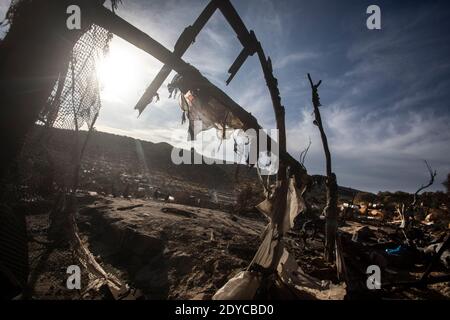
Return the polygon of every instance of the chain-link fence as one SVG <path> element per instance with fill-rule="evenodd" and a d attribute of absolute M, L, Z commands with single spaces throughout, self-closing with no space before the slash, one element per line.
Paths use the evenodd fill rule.
<path fill-rule="evenodd" d="M 93 24 L 79 39 L 75 44 L 67 64 L 60 74 L 51 94 L 42 110 L 34 128 L 29 134 L 22 153 L 20 164 L 20 173 L 22 183 L 31 194 L 49 194 L 58 189 L 66 189 L 76 188 L 79 167 L 83 150 L 89 136 L 84 135 L 82 140 L 79 130 L 91 130 L 98 116 L 101 107 L 100 90 L 96 66 L 98 62 L 107 52 L 112 34 L 103 28 Z"/>

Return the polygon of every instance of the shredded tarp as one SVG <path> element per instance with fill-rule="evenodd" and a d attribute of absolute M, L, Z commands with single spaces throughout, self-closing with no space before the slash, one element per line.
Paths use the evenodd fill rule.
<path fill-rule="evenodd" d="M 182 123 L 188 118 L 189 124 L 189 138 L 194 141 L 198 133 L 214 128 L 217 130 L 217 135 L 219 139 L 229 139 L 233 131 L 244 128 L 242 121 L 231 113 L 226 106 L 225 106 L 216 99 L 203 93 L 201 90 L 190 84 L 180 75 L 177 74 L 168 86 L 170 95 L 176 95 L 179 91 L 179 101 L 180 107 L 183 113 Z M 202 126 L 196 126 L 195 123 L 201 121 Z"/>
<path fill-rule="evenodd" d="M 306 207 L 304 201 L 301 196 L 301 194 L 296 185 L 295 179 L 290 177 L 286 201 L 286 208 L 283 222 L 281 227 L 282 233 L 285 233 L 291 229 L 294 225 L 294 221 L 298 214 L 304 211 Z M 275 201 L 274 197 L 267 197 L 265 200 L 256 206 L 257 209 L 271 220 L 273 219 L 274 209 L 274 205 Z M 270 194 L 275 195 L 275 191 Z"/>
<path fill-rule="evenodd" d="M 176 74 L 173 79 L 168 85 L 168 89 L 171 97 L 178 97 L 179 101 L 179 105 L 182 111 L 182 124 L 188 120 L 188 139 L 192 141 L 196 140 L 198 134 L 214 128 L 219 142 L 219 149 L 223 140 L 234 139 L 235 162 L 242 163 L 252 166 L 256 165 L 261 170 L 261 174 L 269 176 L 276 174 L 276 169 L 279 161 L 278 157 L 278 153 L 271 153 L 272 138 L 277 140 L 277 137 L 268 137 L 267 143 L 260 143 L 261 136 L 255 128 L 258 126 L 251 126 L 238 116 L 232 112 L 229 103 L 235 103 L 230 99 L 221 100 L 212 94 L 208 85 L 198 83 L 188 76 L 184 76 Z"/>
<path fill-rule="evenodd" d="M 276 269 L 277 275 L 284 285 L 288 286 L 290 293 L 299 298 L 305 297 L 305 293 L 311 297 L 322 300 L 342 300 L 346 293 L 346 288 L 345 284 L 335 285 L 328 281 L 322 281 L 306 274 L 297 263 L 295 259 L 280 242 L 277 241 L 276 254 L 281 254 L 278 265 Z M 248 271 L 241 271 L 216 292 L 212 299 L 215 300 L 249 300 L 254 299 L 263 281 L 263 276 L 260 272 Z"/>
<path fill-rule="evenodd" d="M 324 300 L 338 300 L 343 299 L 346 293 L 345 284 L 334 285 L 327 281 L 322 281 L 306 274 L 301 268 L 293 256 L 284 246 L 282 239 L 283 234 L 290 230 L 294 224 L 294 220 L 298 214 L 304 211 L 306 206 L 302 197 L 302 191 L 297 189 L 294 177 L 289 179 L 287 192 L 283 194 L 274 190 L 272 192 L 272 197 L 268 196 L 264 201 L 257 206 L 258 210 L 265 214 L 271 221 L 263 232 L 263 240 L 249 267 L 256 265 L 264 270 L 271 270 L 275 264 L 274 271 L 283 284 L 289 288 L 290 294 L 294 294 L 297 298 L 304 298 L 306 293 L 309 297 Z M 262 273 L 258 272 L 255 274 L 239 274 L 224 285 L 216 294 L 212 299 L 235 300 L 242 296 L 254 298 L 257 290 L 253 289 L 257 279 L 261 279 L 258 274 L 262 277 Z M 278 226 L 272 221 L 275 210 L 276 197 L 286 197 L 286 207 L 281 225 Z"/>
<path fill-rule="evenodd" d="M 241 271 L 234 277 L 230 280 L 221 288 L 220 288 L 212 298 L 214 300 L 250 300 L 254 298 L 259 287 L 260 287 L 262 279 L 261 275 L 259 273 L 250 271 Z"/>
<path fill-rule="evenodd" d="M 274 261 L 278 261 L 281 257 L 282 249 L 280 241 L 280 237 L 277 230 L 276 226 L 270 223 L 266 228 L 263 234 L 263 240 L 250 265 L 257 265 L 264 269 L 270 269 L 273 265 Z"/>
<path fill-rule="evenodd" d="M 283 248 L 283 253 L 277 268 L 278 273 L 285 284 L 301 292 L 306 292 L 321 300 L 342 300 L 346 293 L 345 284 L 335 285 L 328 281 L 322 281 L 304 273 L 304 272 L 298 264 L 292 254 L 289 253 L 286 248 Z"/>
<path fill-rule="evenodd" d="M 294 221 L 298 214 L 305 209 L 305 205 L 300 193 L 296 186 L 295 178 L 290 178 L 286 195 L 276 192 L 276 188 L 272 190 L 270 194 L 266 194 L 266 199 L 258 205 L 256 207 L 259 211 L 268 217 L 270 222 L 263 234 L 263 240 L 252 262 L 266 269 L 270 268 L 273 264 L 273 261 L 279 261 L 283 251 L 283 249 L 279 240 L 282 236 L 294 226 Z M 276 226 L 273 222 L 276 207 L 277 197 L 286 197 L 286 203 L 285 210 L 281 224 Z"/>

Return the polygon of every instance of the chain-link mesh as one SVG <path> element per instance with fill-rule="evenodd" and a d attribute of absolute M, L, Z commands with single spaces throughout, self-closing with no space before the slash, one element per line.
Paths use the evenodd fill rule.
<path fill-rule="evenodd" d="M 97 78 L 96 64 L 106 52 L 112 36 L 110 32 L 94 24 L 85 31 L 74 45 L 68 57 L 60 57 L 68 62 L 61 68 L 59 77 L 45 105 L 42 109 L 34 127 L 29 133 L 22 150 L 21 158 L 18 162 L 20 179 L 20 184 L 26 191 L 21 193 L 23 200 L 35 201 L 36 196 L 41 196 L 45 199 L 53 199 L 53 204 L 49 214 L 49 225 L 47 231 L 47 239 L 57 246 L 69 244 L 74 255 L 89 273 L 89 281 L 86 291 L 92 288 L 97 289 L 105 284 L 117 290 L 123 286 L 115 276 L 108 273 L 96 262 L 94 257 L 80 237 L 76 222 L 76 214 L 78 210 L 77 192 L 80 167 L 83 152 L 101 107 L 99 82 Z M 7 19 L 12 23 L 14 18 L 21 14 L 22 5 L 34 0 L 13 0 Z M 87 135 L 80 133 L 81 128 L 90 130 Z M 118 2 L 113 0 L 113 8 Z"/>
<path fill-rule="evenodd" d="M 96 70 L 96 63 L 107 50 L 109 41 L 111 37 L 110 33 L 106 30 L 96 25 L 92 25 L 90 29 L 78 40 L 73 49 L 73 53 L 66 72 L 62 74 L 55 86 L 46 106 L 41 114 L 40 121 L 48 126 L 63 129 L 77 130 L 85 126 L 90 127 L 96 115 L 100 110 L 101 104 L 99 93 L 99 85 Z"/>
<path fill-rule="evenodd" d="M 71 56 L 61 72 L 51 94 L 41 112 L 36 125 L 29 135 L 22 152 L 21 173 L 22 182 L 33 193 L 52 193 L 55 188 L 69 189 L 75 187 L 77 174 L 76 167 L 80 165 L 81 156 L 80 152 L 85 141 L 81 141 L 80 129 L 88 130 L 94 125 L 101 107 L 100 87 L 97 75 L 96 64 L 107 52 L 112 35 L 109 31 L 96 25 L 92 25 L 79 39 L 74 45 Z M 64 129 L 56 134 L 54 129 Z"/>

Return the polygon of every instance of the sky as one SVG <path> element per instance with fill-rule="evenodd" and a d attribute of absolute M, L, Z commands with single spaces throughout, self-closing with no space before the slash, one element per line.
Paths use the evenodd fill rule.
<path fill-rule="evenodd" d="M 318 129 L 312 123 L 313 119 L 310 88 L 306 75 L 309 71 L 315 80 L 323 80 L 320 89 L 322 118 L 328 138 L 332 156 L 333 169 L 340 185 L 374 192 L 403 190 L 413 192 L 430 179 L 423 161 L 427 160 L 437 172 L 436 182 L 429 190 L 443 190 L 442 182 L 450 171 L 450 104 L 450 5 L 447 1 L 380 1 L 348 0 L 344 1 L 268 0 L 231 0 L 249 30 L 254 30 L 266 53 L 272 60 L 286 114 L 287 140 L 288 150 L 296 159 L 311 139 L 312 144 L 304 165 L 310 174 L 325 174 L 324 155 Z M 169 98 L 166 86 L 174 72 L 159 91 L 161 100 L 148 106 L 139 118 L 133 107 L 162 65 L 159 61 L 116 36 L 112 41 L 109 56 L 99 65 L 99 75 L 103 86 L 101 94 L 103 106 L 96 125 L 96 129 L 155 142 L 165 142 L 182 146 L 187 136 L 187 125 L 181 125 L 181 112 L 177 100 Z M 276 128 L 270 97 L 256 56 L 249 58 L 229 86 L 225 85 L 228 69 L 241 50 L 241 45 L 220 12 L 216 12 L 183 58 L 196 67 L 209 79 L 259 120 L 262 126 L 269 129 Z M 185 27 L 193 23 L 208 2 L 201 0 L 123 0 L 117 14 L 172 50 L 176 40 Z M 381 10 L 381 30 L 369 30 L 366 26 L 367 6 L 377 4 Z M 0 0 L 0 17 L 4 16 L 10 0 Z"/>

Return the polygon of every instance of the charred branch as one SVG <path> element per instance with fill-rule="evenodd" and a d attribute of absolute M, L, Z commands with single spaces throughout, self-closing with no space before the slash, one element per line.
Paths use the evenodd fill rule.
<path fill-rule="evenodd" d="M 303 165 L 304 167 L 305 160 L 308 152 L 312 143 L 311 140 L 311 138 L 309 138 L 309 142 L 308 145 L 300 154 L 299 160 L 302 166 Z"/>
<path fill-rule="evenodd" d="M 314 123 L 319 129 L 324 150 L 326 162 L 326 173 L 327 177 L 326 182 L 326 206 L 323 211 L 326 218 L 325 233 L 325 259 L 329 262 L 333 261 L 335 246 L 337 226 L 337 214 L 338 216 L 337 203 L 338 198 L 337 191 L 337 183 L 335 174 L 332 172 L 331 157 L 327 139 L 323 125 L 319 108 L 321 105 L 318 91 L 321 81 L 315 84 L 314 84 L 310 74 L 307 74 L 309 80 L 312 92 L 312 102 L 314 110 L 315 119 Z"/>
<path fill-rule="evenodd" d="M 411 205 L 412 207 L 416 206 L 419 193 L 429 187 L 433 184 L 437 173 L 434 169 L 434 172 L 432 168 L 426 160 L 424 160 L 426 166 L 429 174 L 430 176 L 430 178 L 427 184 L 425 185 L 421 185 L 418 189 L 414 194 L 414 198 L 412 203 Z"/>
<path fill-rule="evenodd" d="M 400 227 L 402 229 L 408 228 L 410 224 L 410 220 L 412 220 L 416 209 L 419 193 L 429 187 L 433 184 L 437 173 L 432 168 L 426 160 L 424 160 L 426 166 L 430 177 L 428 183 L 424 185 L 422 184 L 413 195 L 413 201 L 408 205 L 402 204 L 401 208 L 398 211 L 402 221 Z"/>

